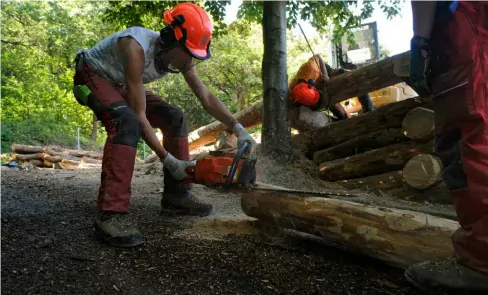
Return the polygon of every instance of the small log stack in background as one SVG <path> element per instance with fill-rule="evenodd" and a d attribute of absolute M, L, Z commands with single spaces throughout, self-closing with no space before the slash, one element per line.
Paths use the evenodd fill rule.
<path fill-rule="evenodd" d="M 72 169 L 92 167 L 101 167 L 103 156 L 103 154 L 95 151 L 91 151 L 67 149 L 53 146 L 37 146 L 16 144 L 12 144 L 11 149 L 14 154 L 15 160 L 22 162 L 28 162 L 37 167 L 48 168 L 52 168 L 55 166 L 62 169 Z"/>

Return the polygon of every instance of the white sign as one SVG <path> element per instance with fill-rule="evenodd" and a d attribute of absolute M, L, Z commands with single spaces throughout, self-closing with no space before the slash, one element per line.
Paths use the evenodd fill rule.
<path fill-rule="evenodd" d="M 371 50 L 368 48 L 361 48 L 363 49 L 359 49 L 347 51 L 347 56 L 350 61 L 355 64 L 361 63 L 366 61 L 372 58 Z"/>

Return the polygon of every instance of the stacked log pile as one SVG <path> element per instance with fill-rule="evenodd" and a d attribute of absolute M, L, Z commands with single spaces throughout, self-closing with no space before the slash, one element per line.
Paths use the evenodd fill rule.
<path fill-rule="evenodd" d="M 408 76 L 408 65 L 410 52 L 408 51 L 383 60 L 371 65 L 363 67 L 336 77 L 331 78 L 328 87 L 329 105 L 346 100 L 352 97 L 373 91 L 399 83 L 403 81 L 404 77 Z M 311 110 L 305 107 L 290 106 L 289 113 L 291 127 L 301 132 L 305 132 L 328 125 L 330 123 L 328 117 L 323 113 Z M 216 121 L 191 132 L 188 137 L 189 141 L 189 148 L 191 152 L 201 147 L 214 143 L 220 134 L 228 128 L 220 122 Z M 261 125 L 263 118 L 263 103 L 259 102 L 240 112 L 233 115 L 245 128 L 250 129 L 255 127 Z"/>
<path fill-rule="evenodd" d="M 11 150 L 14 154 L 14 160 L 21 162 L 27 162 L 32 164 L 33 166 L 45 168 L 72 169 L 97 167 L 101 167 L 103 154 L 98 152 L 81 150 L 66 149 L 53 146 L 35 146 L 29 145 L 11 144 Z"/>
<path fill-rule="evenodd" d="M 441 178 L 442 164 L 434 152 L 434 115 L 430 99 L 412 98 L 379 108 L 373 112 L 336 123 L 298 135 L 294 139 L 294 144 L 300 149 L 319 166 L 319 177 L 325 181 L 338 182 L 348 189 L 362 189 L 370 191 L 385 190 L 406 187 L 419 191 L 430 190 L 435 193 L 437 201 L 448 204 L 450 200 Z"/>

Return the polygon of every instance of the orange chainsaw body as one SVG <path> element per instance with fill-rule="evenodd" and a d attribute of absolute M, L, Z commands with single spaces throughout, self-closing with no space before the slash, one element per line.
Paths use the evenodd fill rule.
<path fill-rule="evenodd" d="M 195 183 L 210 186 L 216 186 L 225 184 L 228 178 L 231 166 L 234 159 L 233 154 L 218 152 L 212 152 L 210 157 L 197 160 L 196 165 L 188 169 L 188 173 L 193 177 L 192 181 Z M 251 183 L 255 183 L 257 175 L 255 167 L 256 160 L 245 158 L 239 160 L 236 172 L 232 181 L 232 185 L 247 185 Z"/>

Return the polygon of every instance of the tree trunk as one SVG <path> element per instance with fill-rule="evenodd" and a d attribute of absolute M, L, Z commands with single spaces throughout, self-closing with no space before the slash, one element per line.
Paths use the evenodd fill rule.
<path fill-rule="evenodd" d="M 397 267 L 406 268 L 412 264 L 428 260 L 433 261 L 441 261 L 452 257 L 452 248 L 451 235 L 459 227 L 456 221 L 446 219 L 418 212 L 391 208 L 385 208 L 355 203 L 341 200 L 299 195 L 281 192 L 256 190 L 242 195 L 241 206 L 245 214 L 276 225 L 282 227 L 313 234 L 347 247 L 353 251 L 358 252 L 383 261 Z"/>
<path fill-rule="evenodd" d="M 239 90 L 237 92 L 237 101 L 236 106 L 237 104 L 237 110 L 238 112 L 244 110 L 245 106 L 245 97 L 243 92 Z"/>
<path fill-rule="evenodd" d="M 405 166 L 403 170 L 403 177 L 406 183 L 412 187 L 418 189 L 426 189 L 442 181 L 442 174 L 443 166 L 442 161 L 438 158 L 434 156 L 426 154 L 422 154 L 411 158 Z"/>
<path fill-rule="evenodd" d="M 402 171 L 394 171 L 385 173 L 366 177 L 362 178 L 358 178 L 345 180 L 339 182 L 342 186 L 348 189 L 360 189 L 368 191 L 379 191 L 377 190 L 387 191 L 393 189 L 402 187 L 404 182 L 402 176 Z"/>
<path fill-rule="evenodd" d="M 93 114 L 92 127 L 91 135 L 91 139 L 94 141 L 96 141 L 97 137 L 98 127 L 98 122 L 97 118 L 95 114 Z"/>
<path fill-rule="evenodd" d="M 293 159 L 293 148 L 291 142 L 291 131 L 288 118 L 288 88 L 286 52 L 286 1 L 266 1 L 262 3 L 264 7 L 263 14 L 263 28 L 264 50 L 262 69 L 263 89 L 263 110 L 264 116 L 263 120 L 262 147 L 264 152 L 277 158 L 284 162 L 287 162 Z"/>
<path fill-rule="evenodd" d="M 364 177 L 402 169 L 410 159 L 419 154 L 433 152 L 434 146 L 433 141 L 420 145 L 411 141 L 393 145 L 345 158 L 322 163 L 320 167 L 319 177 L 324 180 L 331 181 Z"/>
<path fill-rule="evenodd" d="M 227 131 L 227 126 L 218 121 L 209 124 L 191 132 L 188 137 L 189 142 L 189 146 L 190 152 L 198 148 L 208 144 L 214 142 L 221 132 Z M 234 117 L 246 128 L 252 128 L 261 124 L 262 120 L 263 102 L 260 102 L 242 111 L 235 114 Z"/>
<path fill-rule="evenodd" d="M 400 82 L 403 82 L 404 78 L 398 75 L 397 71 L 395 71 L 395 64 L 409 58 L 411 52 L 409 51 L 381 60 L 376 63 L 369 65 L 335 77 L 331 78 L 327 87 L 331 105 L 356 96 L 393 85 Z"/>
<path fill-rule="evenodd" d="M 294 144 L 311 158 L 315 152 L 338 144 L 347 140 L 373 132 L 373 131 L 388 128 L 401 128 L 403 119 L 408 112 L 416 107 L 420 107 L 432 108 L 432 101 L 418 97 L 405 100 L 379 108 L 374 111 L 342 121 L 330 124 L 324 127 L 307 132 L 294 137 Z"/>
<path fill-rule="evenodd" d="M 395 128 L 390 128 L 376 131 L 362 136 L 356 137 L 326 149 L 314 153 L 313 160 L 317 164 L 362 153 L 371 150 L 396 143 L 409 140 L 403 133 L 401 129 Z"/>
<path fill-rule="evenodd" d="M 417 107 L 406 114 L 403 120 L 402 125 L 404 131 L 406 136 L 414 140 L 419 141 L 425 141 L 433 138 L 435 134 L 435 127 L 434 112 L 433 110 L 421 107 Z"/>

